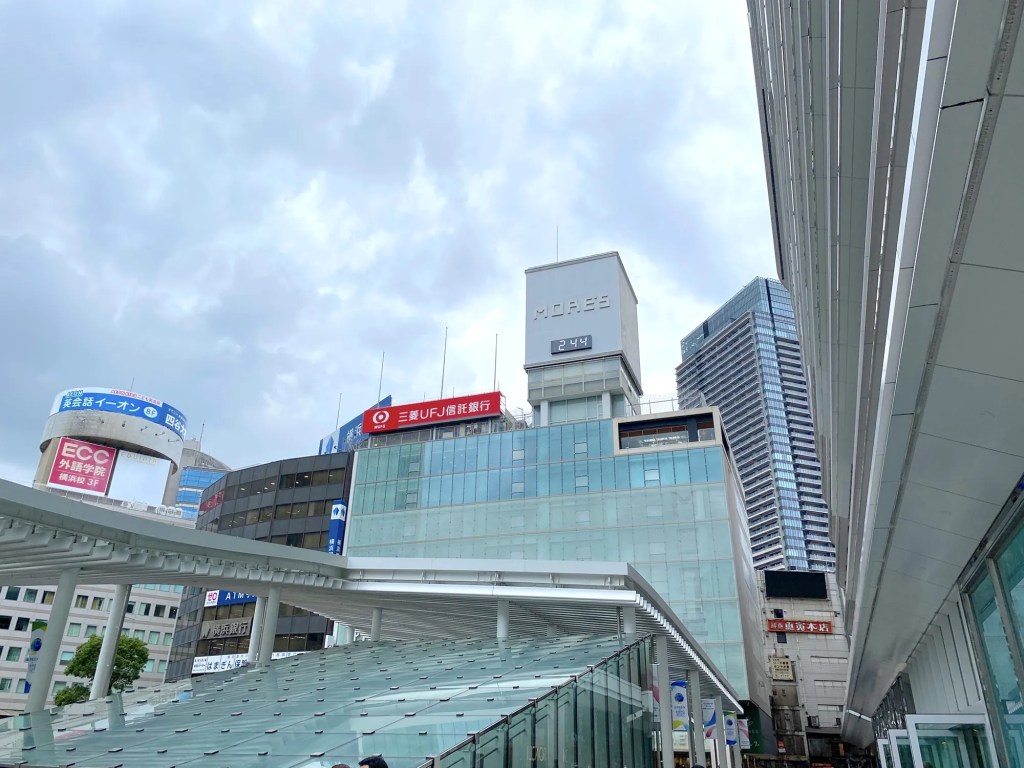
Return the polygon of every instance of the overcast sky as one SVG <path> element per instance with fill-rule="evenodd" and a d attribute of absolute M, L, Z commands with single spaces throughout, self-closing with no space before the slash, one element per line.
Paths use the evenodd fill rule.
<path fill-rule="evenodd" d="M 495 334 L 499 333 L 498 378 L 511 406 L 526 406 L 523 360 L 524 269 L 554 260 L 557 226 L 561 259 L 617 249 L 638 293 L 645 394 L 670 397 L 680 338 L 755 275 L 775 276 L 745 6 L 742 2 L 491 2 L 487 0 L 374 2 L 29 2 L 0 3 L 0 303 L 5 345 L 0 383 L 0 477 L 31 483 L 43 427 L 56 392 L 79 386 L 128 387 L 169 402 L 187 414 L 193 434 L 205 423 L 204 448 L 234 467 L 310 453 L 334 426 L 340 391 L 343 422 L 376 400 L 381 352 L 385 353 L 383 391 L 406 403 L 439 393 L 444 326 L 450 327 L 445 394 L 490 390 Z"/>

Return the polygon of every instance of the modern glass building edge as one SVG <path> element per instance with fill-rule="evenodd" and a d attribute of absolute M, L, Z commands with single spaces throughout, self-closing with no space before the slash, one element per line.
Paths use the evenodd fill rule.
<path fill-rule="evenodd" d="M 500 600 L 525 600 L 538 614 L 534 624 L 517 624 L 515 612 L 510 623 L 513 630 L 542 636 L 553 626 L 566 635 L 620 633 L 623 607 L 640 607 L 636 617 L 636 633 L 660 634 L 670 638 L 670 663 L 678 675 L 697 667 L 711 689 L 739 704 L 733 690 L 675 615 L 662 609 L 664 604 L 648 583 L 626 563 L 594 565 L 567 561 L 551 572 L 537 573 L 536 563 L 508 562 L 499 573 L 492 562 L 435 559 L 425 563 L 386 558 L 346 558 L 201 531 L 177 529 L 103 509 L 89 515 L 89 506 L 0 480 L 0 517 L 5 519 L 0 535 L 0 581 L 29 584 L 53 582 L 56 571 L 78 568 L 77 581 L 128 582 L 142 580 L 200 587 L 214 578 L 249 594 L 264 595 L 277 588 L 281 601 L 303 606 L 324 616 L 370 628 L 375 609 L 382 609 L 384 633 L 442 637 L 494 637 L 495 613 L 481 609 Z M 17 556 L 30 532 L 35 546 L 31 557 Z M 44 554 L 51 570 L 41 571 L 37 563 Z M 111 560 L 110 549 L 114 546 L 122 555 Z M 516 587 L 504 584 L 511 577 L 521 582 Z"/>

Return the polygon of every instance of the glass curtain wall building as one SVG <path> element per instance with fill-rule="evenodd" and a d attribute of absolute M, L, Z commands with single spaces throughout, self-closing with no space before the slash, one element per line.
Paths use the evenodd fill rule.
<path fill-rule="evenodd" d="M 720 409 L 743 485 L 755 568 L 767 569 L 835 570 L 835 549 L 829 538 L 828 509 L 822 493 L 821 467 L 814 441 L 814 430 L 791 300 L 783 285 L 775 280 L 756 278 L 681 341 L 682 362 L 675 371 L 680 408 L 703 399 Z"/>
<path fill-rule="evenodd" d="M 327 549 L 332 501 L 348 499 L 350 453 L 334 453 L 269 463 L 227 473 L 204 491 L 196 527 L 239 537 L 321 551 Z M 219 587 L 213 582 L 203 590 L 188 588 L 183 593 L 166 678 L 174 681 L 198 672 L 214 671 L 235 664 L 248 650 L 250 624 L 255 608 L 255 597 L 233 595 L 209 605 L 205 594 Z M 324 648 L 326 636 L 333 632 L 333 622 L 297 607 L 281 604 L 274 651 L 285 654 Z"/>
<path fill-rule="evenodd" d="M 674 610 L 742 698 L 753 699 L 767 712 L 768 702 L 758 658 L 745 653 L 762 645 L 754 570 L 746 553 L 749 546 L 742 510 L 742 492 L 713 408 L 696 411 L 619 419 L 605 419 L 410 444 L 365 448 L 356 453 L 345 555 L 357 556 L 626 561 L 638 569 Z"/>

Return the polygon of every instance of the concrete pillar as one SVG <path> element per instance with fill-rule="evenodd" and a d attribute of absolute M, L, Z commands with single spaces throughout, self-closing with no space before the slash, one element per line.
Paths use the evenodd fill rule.
<path fill-rule="evenodd" d="M 98 699 L 106 696 L 110 688 L 113 668 L 117 647 L 124 621 L 126 605 L 132 588 L 132 584 L 120 584 L 115 587 L 115 591 L 112 599 L 107 628 L 103 637 L 95 675 L 91 686 L 90 699 Z"/>
<path fill-rule="evenodd" d="M 663 635 L 655 635 L 655 653 L 657 664 L 657 680 L 659 699 L 660 735 L 662 762 L 661 768 L 674 768 L 674 757 L 672 727 L 671 694 L 671 681 L 669 673 L 668 650 L 667 637 Z"/>
<path fill-rule="evenodd" d="M 42 711 L 48 698 L 54 672 L 74 597 L 80 568 L 69 568 L 61 572 L 41 648 L 37 658 L 37 664 L 24 710 L 28 713 Z"/>
<path fill-rule="evenodd" d="M 626 643 L 631 643 L 635 641 L 636 637 L 636 613 L 635 606 L 623 606 L 620 610 L 622 632 Z"/>
<path fill-rule="evenodd" d="M 247 652 L 246 663 L 251 664 L 256 663 L 262 637 L 267 598 L 263 596 L 257 596 L 253 617 L 250 629 L 249 647 Z"/>
<path fill-rule="evenodd" d="M 691 744 L 691 765 L 707 765 L 705 754 L 707 750 L 705 742 L 703 724 L 703 701 L 702 697 L 700 673 L 699 669 L 689 670 L 687 677 L 690 716 L 691 720 L 690 726 Z"/>
<path fill-rule="evenodd" d="M 722 768 L 728 765 L 728 748 L 726 742 L 725 732 L 724 713 L 721 696 L 715 696 L 714 700 L 716 724 L 716 739 L 718 765 Z"/>
<path fill-rule="evenodd" d="M 540 422 L 537 426 L 549 426 L 549 421 L 550 405 L 548 400 L 544 400 L 540 402 L 539 417 Z M 45 482 L 45 477 L 44 479 L 40 482 Z"/>
<path fill-rule="evenodd" d="M 380 640 L 382 621 L 382 608 L 378 607 L 374 607 L 372 610 L 371 625 L 371 633 L 370 640 L 375 642 Z"/>
<path fill-rule="evenodd" d="M 601 418 L 606 419 L 610 419 L 612 416 L 612 410 L 611 393 L 607 391 L 601 393 Z"/>
<path fill-rule="evenodd" d="M 509 601 L 504 599 L 497 600 L 497 621 L 496 636 L 499 641 L 506 641 L 509 636 Z"/>
<path fill-rule="evenodd" d="M 262 633 L 260 640 L 260 646 L 257 652 L 257 663 L 266 664 L 271 661 L 276 634 L 276 630 L 279 612 L 281 591 L 279 586 L 272 586 L 269 591 L 264 610 Z"/>

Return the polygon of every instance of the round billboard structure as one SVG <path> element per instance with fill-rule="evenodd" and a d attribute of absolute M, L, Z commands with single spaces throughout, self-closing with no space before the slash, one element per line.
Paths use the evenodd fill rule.
<path fill-rule="evenodd" d="M 94 481 L 97 474 L 106 475 L 104 464 L 108 459 L 105 449 L 126 450 L 136 454 L 170 461 L 174 471 L 178 471 L 187 432 L 187 420 L 179 410 L 155 397 L 124 390 L 95 387 L 84 387 L 62 391 L 55 397 L 41 440 L 40 449 L 42 454 L 36 476 L 36 483 L 48 484 L 51 474 L 58 471 L 85 473 L 85 478 L 75 474 L 74 479 L 84 492 L 103 493 L 104 484 Z"/>

